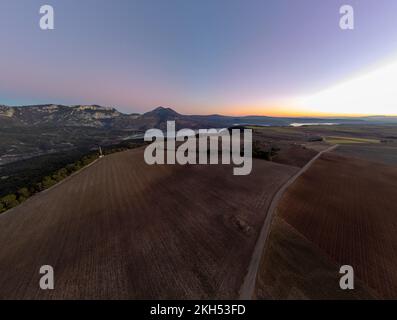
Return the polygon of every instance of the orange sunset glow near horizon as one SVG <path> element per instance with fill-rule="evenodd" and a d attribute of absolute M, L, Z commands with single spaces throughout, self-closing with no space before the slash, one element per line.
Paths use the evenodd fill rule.
<path fill-rule="evenodd" d="M 284 102 L 284 105 L 274 106 L 249 106 L 232 108 L 234 115 L 259 115 L 280 116 L 284 117 L 293 116 L 323 117 L 342 116 L 350 117 L 359 116 L 381 115 L 386 116 L 397 116 L 397 60 L 366 73 L 352 77 L 326 89 L 310 95 L 294 98 Z"/>

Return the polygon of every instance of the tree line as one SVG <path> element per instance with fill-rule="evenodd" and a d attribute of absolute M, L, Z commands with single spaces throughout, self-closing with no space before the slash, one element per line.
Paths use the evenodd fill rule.
<path fill-rule="evenodd" d="M 16 193 L 11 193 L 4 196 L 0 199 L 0 213 L 1 213 L 14 207 L 23 202 L 30 197 L 35 194 L 51 187 L 72 174 L 77 171 L 86 166 L 98 158 L 98 154 L 94 153 L 85 156 L 79 160 L 64 167 L 58 170 L 51 175 L 44 176 L 40 182 L 33 184 L 29 186 L 20 188 Z"/>
<path fill-rule="evenodd" d="M 81 169 L 96 160 L 100 155 L 96 152 L 91 152 L 78 160 L 64 166 L 56 170 L 51 174 L 47 174 L 40 177 L 39 182 L 29 183 L 25 186 L 18 188 L 17 191 L 8 193 L 0 198 L 0 214 L 10 209 L 15 207 L 30 197 L 37 193 L 45 190 L 53 186 L 67 177 Z M 143 141 L 136 141 L 134 142 L 126 141 L 119 144 L 103 148 L 103 154 L 106 155 L 127 150 L 141 146 L 145 144 Z M 40 162 L 40 167 L 46 166 L 46 163 Z M 21 170 L 22 175 L 24 170 Z M 55 163 L 57 161 L 53 159 Z"/>

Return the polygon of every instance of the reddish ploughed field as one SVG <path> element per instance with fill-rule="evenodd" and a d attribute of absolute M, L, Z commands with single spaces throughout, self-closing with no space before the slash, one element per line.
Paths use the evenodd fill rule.
<path fill-rule="evenodd" d="M 273 159 L 274 162 L 280 163 L 292 166 L 300 167 L 304 167 L 310 160 L 316 156 L 317 152 L 311 149 L 296 145 L 282 145 L 281 149 Z"/>
<path fill-rule="evenodd" d="M 108 156 L 49 190 L 33 197 L 18 207 L 0 216 L 0 299 L 43 299 L 47 298 L 68 299 L 112 299 L 236 298 L 247 269 L 259 231 L 262 226 L 271 198 L 281 185 L 296 172 L 297 168 L 255 159 L 252 174 L 248 176 L 233 176 L 231 166 L 214 165 L 206 166 L 149 166 L 144 163 L 142 148 Z M 55 273 L 55 290 L 43 291 L 39 289 L 39 268 L 43 265 L 52 265 Z"/>
<path fill-rule="evenodd" d="M 278 216 L 295 229 L 298 233 L 317 247 L 339 266 L 347 264 L 353 266 L 357 279 L 375 291 L 377 296 L 385 298 L 397 298 L 397 167 L 380 163 L 371 162 L 363 159 L 349 158 L 335 153 L 323 154 L 319 160 L 290 187 L 280 203 L 278 210 Z M 304 264 L 309 262 L 304 260 L 297 263 Z"/>

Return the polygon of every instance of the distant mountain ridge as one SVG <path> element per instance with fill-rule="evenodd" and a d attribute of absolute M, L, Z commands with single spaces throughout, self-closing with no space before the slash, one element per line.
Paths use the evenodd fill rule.
<path fill-rule="evenodd" d="M 125 114 L 112 107 L 105 107 L 97 105 L 81 105 L 69 106 L 54 104 L 46 104 L 44 105 L 34 105 L 13 107 L 4 105 L 0 105 L 0 126 L 5 127 L 32 126 L 72 126 L 102 128 L 137 130 L 145 130 L 151 128 L 165 129 L 167 121 L 173 120 L 177 123 L 177 128 L 190 128 L 194 129 L 211 127 L 215 128 L 228 127 L 235 125 L 277 125 L 282 126 L 289 125 L 294 122 L 303 123 L 344 123 L 349 124 L 382 123 L 397 123 L 397 117 L 386 117 L 382 116 L 351 118 L 337 118 L 333 119 L 329 118 L 285 118 L 261 116 L 248 116 L 238 117 L 218 115 L 183 115 L 170 108 L 160 107 L 148 112 L 141 114 Z"/>
<path fill-rule="evenodd" d="M 66 126 L 87 126 L 98 127 L 105 126 L 107 122 L 108 122 L 122 114 L 115 109 L 93 105 L 66 106 L 62 105 L 48 104 L 50 105 L 40 105 L 16 107 L 0 106 L 0 124 L 3 124 L 15 126 L 39 126 L 46 125 L 51 126 L 55 125 Z"/>

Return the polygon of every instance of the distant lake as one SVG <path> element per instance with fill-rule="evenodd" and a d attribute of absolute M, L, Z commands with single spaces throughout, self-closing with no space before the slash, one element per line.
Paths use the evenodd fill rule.
<path fill-rule="evenodd" d="M 338 123 L 291 123 L 290 126 L 297 127 L 306 126 L 310 126 L 327 125 L 338 125 Z"/>

